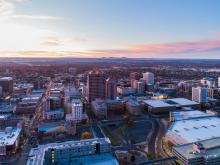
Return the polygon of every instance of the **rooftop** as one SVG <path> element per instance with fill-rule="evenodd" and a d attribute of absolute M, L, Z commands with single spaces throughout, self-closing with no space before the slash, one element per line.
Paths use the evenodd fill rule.
<path fill-rule="evenodd" d="M 87 139 L 79 141 L 68 141 L 61 143 L 51 143 L 44 145 L 40 145 L 36 148 L 32 148 L 29 154 L 29 158 L 27 164 L 28 165 L 43 165 L 45 153 L 48 149 L 52 148 L 57 149 L 62 149 L 76 147 L 87 145 L 92 145 L 97 143 L 106 144 L 106 143 L 110 144 L 110 140 L 107 138 L 98 138 L 96 139 Z"/>
<path fill-rule="evenodd" d="M 207 113 L 197 110 L 190 109 L 192 110 L 177 111 L 171 112 L 173 116 L 175 121 L 184 120 L 198 118 L 206 117 L 215 116 L 213 113 Z"/>
<path fill-rule="evenodd" d="M 144 103 L 152 107 L 157 107 L 155 108 L 164 107 L 173 107 L 173 105 L 171 105 L 162 100 L 143 100 Z"/>
<path fill-rule="evenodd" d="M 0 134 L 0 146 L 11 145 L 13 145 L 17 139 L 21 131 L 21 129 L 19 128 L 6 127 L 6 130 L 5 131 L 1 131 Z"/>
<path fill-rule="evenodd" d="M 213 138 L 218 137 L 220 137 L 220 118 L 216 117 L 204 117 L 202 118 L 198 118 L 186 120 L 177 121 L 173 122 L 166 135 L 166 136 L 174 141 L 178 145 L 182 144 L 191 143 L 199 141 Z"/>
<path fill-rule="evenodd" d="M 174 147 L 175 150 L 188 159 L 197 158 L 202 157 L 206 159 L 209 159 L 213 157 L 219 157 L 220 155 L 220 138 L 213 138 L 215 139 L 210 139 L 198 142 L 204 147 L 205 151 L 205 152 L 201 154 L 195 151 L 193 148 L 194 143 L 192 143 L 184 145 Z"/>
<path fill-rule="evenodd" d="M 156 100 L 143 100 L 144 103 L 153 107 L 167 107 L 182 106 L 198 105 L 199 105 L 199 103 L 183 98 L 175 98 L 173 99 Z"/>
<path fill-rule="evenodd" d="M 14 79 L 11 77 L 2 77 L 1 76 L 0 81 L 10 81 Z"/>
<path fill-rule="evenodd" d="M 194 105 L 198 105 L 200 104 L 196 102 L 188 99 L 182 98 L 175 98 L 173 99 L 168 99 L 166 100 L 171 101 L 181 106 Z"/>

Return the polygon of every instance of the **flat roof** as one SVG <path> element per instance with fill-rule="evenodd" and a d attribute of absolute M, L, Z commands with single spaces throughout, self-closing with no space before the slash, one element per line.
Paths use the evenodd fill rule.
<path fill-rule="evenodd" d="M 173 122 L 171 126 L 168 130 L 166 135 L 168 138 L 173 140 L 177 145 L 191 143 L 203 140 L 205 140 L 213 138 L 220 137 L 220 118 L 216 117 L 205 117 L 201 118 L 198 118 L 186 120 L 177 121 Z"/>
<path fill-rule="evenodd" d="M 4 80 L 2 81 L 10 81 L 14 79 L 11 77 L 1 77 L 0 80 L 0 81 Z"/>
<path fill-rule="evenodd" d="M 157 108 L 162 107 L 174 107 L 174 106 L 169 104 L 162 100 L 143 100 L 144 103 L 152 107 L 157 107 L 155 108 L 159 107 Z"/>
<path fill-rule="evenodd" d="M 201 154 L 198 153 L 193 150 L 193 144 L 195 143 L 192 143 L 184 145 L 174 147 L 175 150 L 182 155 L 188 159 L 198 158 L 200 157 L 204 157 L 206 159 L 211 159 L 213 157 L 220 157 L 220 138 L 213 138 L 215 139 L 210 139 L 198 142 L 201 144 L 202 144 L 205 149 L 205 153 Z"/>
<path fill-rule="evenodd" d="M 176 103 L 177 104 L 182 105 L 180 106 L 194 105 L 198 105 L 200 104 L 196 102 L 188 99 L 182 98 L 176 98 L 172 99 L 167 99 L 168 101 L 172 101 Z"/>
<path fill-rule="evenodd" d="M 86 145 L 92 145 L 96 143 L 100 143 L 103 144 L 107 143 L 110 144 L 110 140 L 107 138 L 96 138 L 94 139 L 86 139 L 78 141 L 68 141 L 60 143 L 49 143 L 44 145 L 40 145 L 36 148 L 32 148 L 29 154 L 29 158 L 27 162 L 27 165 L 43 165 L 44 160 L 45 152 L 46 151 L 51 148 L 65 149 L 66 148 L 78 147 Z"/>
<path fill-rule="evenodd" d="M 175 111 L 171 112 L 173 116 L 175 121 L 182 120 L 184 120 L 196 118 L 206 117 L 215 116 L 215 115 L 211 113 L 207 113 L 197 110 L 187 110 L 183 111 Z"/>
<path fill-rule="evenodd" d="M 0 146 L 2 146 L 13 145 L 17 139 L 21 131 L 21 129 L 19 128 L 11 128 L 11 130 L 7 132 L 5 131 L 0 132 Z"/>

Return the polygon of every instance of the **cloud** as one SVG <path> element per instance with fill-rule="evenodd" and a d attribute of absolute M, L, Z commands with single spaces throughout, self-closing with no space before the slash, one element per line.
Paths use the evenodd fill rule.
<path fill-rule="evenodd" d="M 61 20 L 64 18 L 62 17 L 51 16 L 45 15 L 35 15 L 19 14 L 15 14 L 15 11 L 17 3 L 26 2 L 29 0 L 0 0 L 0 17 L 3 19 L 21 19 L 38 20 Z"/>
<path fill-rule="evenodd" d="M 45 45 L 51 47 L 56 47 L 61 45 L 61 42 L 59 38 L 57 37 L 48 37 L 44 43 L 43 41 L 43 45 Z"/>
<path fill-rule="evenodd" d="M 15 8 L 15 4 L 13 4 L 17 1 L 7 0 L 0 0 L 0 16 L 5 16 L 9 15 L 13 13 Z"/>
<path fill-rule="evenodd" d="M 76 51 L 64 51 L 66 50 L 60 51 L 17 51 L 7 52 L 1 53 L 2 56 L 25 57 L 88 57 L 86 58 L 95 57 L 119 57 L 142 58 L 152 58 L 156 57 L 161 58 L 165 57 L 170 58 L 200 58 L 198 57 L 205 58 L 218 58 L 220 51 L 220 40 L 208 40 L 204 41 L 200 41 L 178 42 L 174 43 L 154 44 L 147 44 L 132 46 L 123 49 L 103 50 Z M 58 47 L 63 44 L 60 38 L 54 37 L 48 37 L 44 44 L 50 47 Z M 53 50 L 55 49 L 50 49 Z"/>
<path fill-rule="evenodd" d="M 61 17 L 49 16 L 39 15 L 13 15 L 8 17 L 12 18 L 21 19 L 25 19 L 40 20 L 61 20 L 65 18 Z"/>
<path fill-rule="evenodd" d="M 123 49 L 103 50 L 94 50 L 89 52 L 91 53 L 98 56 L 104 56 L 121 57 L 125 57 L 123 56 L 130 57 L 144 57 L 162 55 L 167 55 L 169 58 L 169 55 L 182 54 L 191 54 L 196 53 L 194 54 L 201 53 L 215 51 L 220 51 L 220 40 L 208 40 L 204 41 L 199 41 L 179 42 L 173 43 L 153 44 L 147 44 L 131 46 Z"/>

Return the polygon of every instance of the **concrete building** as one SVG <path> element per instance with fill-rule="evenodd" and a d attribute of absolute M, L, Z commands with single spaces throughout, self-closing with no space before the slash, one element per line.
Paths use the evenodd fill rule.
<path fill-rule="evenodd" d="M 111 99 L 114 100 L 117 96 L 117 85 L 116 81 L 112 78 L 108 78 L 106 81 L 105 88 L 106 92 L 105 90 L 105 95 L 107 99 Z"/>
<path fill-rule="evenodd" d="M 19 128 L 6 127 L 5 130 L 6 131 L 0 131 L 0 155 L 4 156 L 7 155 L 11 154 L 15 154 L 18 148 L 19 144 L 20 137 L 21 131 L 21 129 Z"/>
<path fill-rule="evenodd" d="M 88 93 L 88 101 L 90 102 L 95 100 L 96 99 L 104 99 L 105 97 L 105 77 L 103 73 L 100 71 L 97 70 L 89 72 L 88 76 L 87 77 Z"/>
<path fill-rule="evenodd" d="M 149 112 L 154 113 L 166 113 L 170 111 L 172 111 L 176 109 L 181 109 L 179 108 L 185 107 L 200 108 L 200 104 L 194 101 L 189 100 L 184 98 L 175 98 L 173 99 L 156 100 L 143 100 L 142 102 L 146 105 Z"/>
<path fill-rule="evenodd" d="M 145 83 L 141 81 L 137 81 L 136 84 L 136 88 L 137 86 L 136 90 L 137 94 L 143 94 L 145 90 Z"/>
<path fill-rule="evenodd" d="M 73 99 L 72 102 L 72 113 L 71 111 L 72 119 L 76 122 L 80 122 L 83 118 L 83 107 L 82 103 L 80 99 Z"/>
<path fill-rule="evenodd" d="M 95 139 L 91 139 L 76 141 L 69 141 L 61 143 L 55 143 L 43 145 L 38 146 L 38 148 L 34 148 L 30 151 L 29 156 L 29 158 L 27 162 L 27 165 L 34 165 L 32 164 L 39 165 L 63 164 L 76 165 L 86 165 L 105 164 L 118 165 L 118 164 L 117 160 L 113 157 L 111 153 L 110 140 L 107 138 L 97 138 Z"/>
<path fill-rule="evenodd" d="M 134 88 L 134 82 L 135 80 L 139 80 L 140 78 L 140 74 L 137 72 L 133 72 L 131 73 L 130 74 L 130 83 L 132 88 Z"/>
<path fill-rule="evenodd" d="M 19 98 L 24 97 L 29 94 L 30 94 L 33 88 L 34 88 L 33 84 L 23 83 L 18 83 L 20 84 L 15 84 L 13 88 L 13 97 L 15 97 Z"/>
<path fill-rule="evenodd" d="M 141 115 L 141 112 L 142 108 L 140 103 L 136 100 L 131 98 L 132 99 L 129 99 L 126 103 L 126 109 L 130 114 L 135 115 Z"/>
<path fill-rule="evenodd" d="M 220 164 L 220 138 L 214 138 L 210 139 L 197 142 L 173 147 L 173 151 L 172 151 L 174 155 L 175 156 L 185 165 L 216 165 Z"/>
<path fill-rule="evenodd" d="M 150 72 L 145 72 L 147 73 L 143 73 L 143 79 L 146 83 L 148 85 L 154 85 L 154 74 Z"/>
<path fill-rule="evenodd" d="M 3 89 L 1 85 L 0 88 L 0 99 L 3 95 Z"/>
<path fill-rule="evenodd" d="M 215 87 L 215 82 L 214 78 L 210 77 L 205 77 L 201 79 L 200 82 L 203 86 L 211 88 Z"/>
<path fill-rule="evenodd" d="M 107 108 L 106 104 L 104 100 L 97 99 L 97 100 L 91 102 L 91 108 L 95 115 L 100 118 L 107 118 Z"/>
<path fill-rule="evenodd" d="M 13 78 L 11 77 L 4 77 L 0 78 L 0 86 L 2 87 L 3 93 L 10 94 L 14 93 L 13 92 Z"/>
<path fill-rule="evenodd" d="M 53 110 L 51 110 L 43 112 L 43 116 L 44 120 L 60 120 L 64 118 L 64 109 L 60 108 Z"/>
<path fill-rule="evenodd" d="M 197 102 L 200 103 L 206 103 L 207 101 L 207 97 L 208 99 L 207 95 L 208 93 L 207 88 L 203 87 L 193 87 L 192 90 L 192 100 Z"/>
<path fill-rule="evenodd" d="M 130 95 L 135 94 L 135 89 L 134 89 L 130 87 L 128 87 L 118 86 L 117 89 L 117 94 L 121 96 L 126 96 Z"/>
<path fill-rule="evenodd" d="M 55 96 L 51 96 L 49 97 L 50 103 L 50 108 L 53 109 L 61 108 L 62 106 L 62 101 L 60 97 Z"/>
<path fill-rule="evenodd" d="M 220 77 L 218 77 L 218 88 L 220 88 Z"/>

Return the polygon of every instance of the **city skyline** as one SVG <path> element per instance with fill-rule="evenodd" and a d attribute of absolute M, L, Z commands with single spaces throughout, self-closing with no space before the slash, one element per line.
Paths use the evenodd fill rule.
<path fill-rule="evenodd" d="M 205 0 L 186 1 L 171 0 L 167 1 L 157 0 L 134 1 L 130 0 L 123 1 L 111 0 L 105 2 L 101 0 L 87 0 L 83 1 L 77 0 L 52 0 L 20 0 L 0 0 L 0 57 L 81 57 L 85 58 L 108 57 L 148 58 L 201 58 L 220 59 L 220 14 L 219 12 L 220 2 L 216 0 L 211 1 Z"/>

